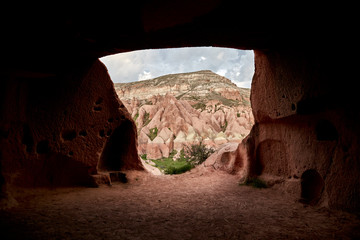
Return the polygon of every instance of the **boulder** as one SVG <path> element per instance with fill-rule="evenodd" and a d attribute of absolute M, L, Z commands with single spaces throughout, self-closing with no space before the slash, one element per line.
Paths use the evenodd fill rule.
<path fill-rule="evenodd" d="M 237 173 L 241 169 L 245 171 L 244 167 L 245 165 L 246 157 L 246 153 L 243 147 L 240 143 L 227 143 L 222 145 L 220 149 L 219 149 L 213 154 L 204 162 L 204 166 L 206 167 L 210 167 L 216 170 L 220 170 L 225 171 L 231 174 L 233 174 Z"/>

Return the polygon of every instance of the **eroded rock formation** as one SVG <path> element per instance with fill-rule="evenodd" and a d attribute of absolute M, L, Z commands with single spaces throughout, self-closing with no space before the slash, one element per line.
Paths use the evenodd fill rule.
<path fill-rule="evenodd" d="M 296 195 L 301 196 L 305 202 L 338 208 L 350 208 L 355 209 L 359 207 L 360 182 L 357 176 L 360 168 L 360 163 L 355 155 L 358 147 L 358 128 L 353 128 L 353 119 L 348 119 L 352 96 L 341 99 L 337 97 L 342 90 L 342 86 L 336 85 L 338 77 L 342 78 L 346 76 L 332 75 L 323 69 L 313 68 L 314 60 L 311 56 L 299 52 L 287 53 L 268 51 L 255 51 L 256 70 L 252 85 L 251 101 L 256 122 L 246 142 L 250 153 L 250 174 L 259 175 L 266 179 L 277 177 L 288 191 L 292 192 L 297 189 Z M 324 64 L 328 63 L 330 67 L 333 63 L 327 60 Z M 315 81 L 316 76 L 322 76 Z"/>
<path fill-rule="evenodd" d="M 187 146 L 202 142 L 207 146 L 215 149 L 228 142 L 240 142 L 249 133 L 254 121 L 249 101 L 250 90 L 239 88 L 229 80 L 210 71 L 200 71 L 198 72 L 168 75 L 145 81 L 121 84 L 115 84 L 118 95 L 134 119 L 137 126 L 139 138 L 138 151 L 140 155 L 146 154 L 148 159 L 159 159 L 163 157 L 168 157 L 173 150 L 179 152 Z"/>
<path fill-rule="evenodd" d="M 76 71 L 70 72 L 62 76 L 52 75 L 33 78 L 27 75 L 21 76 L 11 76 L 7 81 L 1 114 L 1 169 L 5 182 L 9 185 L 25 186 L 29 187 L 44 186 L 94 185 L 91 174 L 96 174 L 98 170 L 143 169 L 136 152 L 137 136 L 134 123 L 123 104 L 118 99 L 104 65 L 99 60 L 87 65 L 80 65 Z"/>

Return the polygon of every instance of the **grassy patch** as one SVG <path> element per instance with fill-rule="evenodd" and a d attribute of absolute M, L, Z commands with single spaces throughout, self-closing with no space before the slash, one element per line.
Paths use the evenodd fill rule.
<path fill-rule="evenodd" d="M 151 129 L 150 128 L 148 136 L 152 142 L 157 136 L 158 131 L 157 127 L 155 127 Z"/>
<path fill-rule="evenodd" d="M 244 183 L 241 183 L 238 185 L 243 186 L 251 186 L 255 188 L 266 188 L 268 187 L 266 183 L 260 179 L 258 178 L 247 178 Z"/>
<path fill-rule="evenodd" d="M 192 165 L 185 160 L 181 160 L 173 161 L 173 159 L 169 157 L 170 158 L 164 158 L 156 160 L 151 160 L 155 163 L 155 167 L 159 168 L 159 169 L 164 171 L 165 174 L 179 174 L 183 173 L 192 169 Z"/>
<path fill-rule="evenodd" d="M 169 175 L 176 174 L 180 174 L 188 171 L 192 169 L 192 165 L 188 163 L 182 166 L 177 167 L 171 166 L 167 167 L 164 171 L 165 174 L 171 174 Z"/>

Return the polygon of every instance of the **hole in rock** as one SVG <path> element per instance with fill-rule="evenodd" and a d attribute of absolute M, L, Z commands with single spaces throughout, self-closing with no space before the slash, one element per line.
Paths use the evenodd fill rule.
<path fill-rule="evenodd" d="M 36 152 L 39 154 L 45 154 L 50 152 L 49 141 L 45 140 L 40 141 L 37 145 L 36 150 Z"/>
<path fill-rule="evenodd" d="M 322 141 L 336 141 L 338 138 L 338 133 L 334 125 L 329 121 L 325 120 L 320 120 L 322 121 L 319 121 L 315 128 L 316 133 L 317 137 L 317 140 Z"/>
<path fill-rule="evenodd" d="M 61 134 L 62 139 L 66 141 L 71 141 L 76 138 L 77 134 L 75 130 L 63 130 L 63 132 Z"/>
<path fill-rule="evenodd" d="M 96 100 L 95 105 L 98 105 L 102 103 L 103 102 L 103 98 L 101 97 L 100 97 Z"/>
<path fill-rule="evenodd" d="M 79 132 L 79 136 L 81 136 L 86 137 L 87 135 L 87 131 L 86 130 L 82 130 Z"/>
<path fill-rule="evenodd" d="M 130 150 L 130 145 L 134 141 L 132 141 L 135 136 L 132 130 L 133 124 L 129 121 L 124 121 L 119 127 L 115 129 L 109 138 L 108 138 L 98 164 L 98 169 L 105 171 L 118 171 L 122 168 L 124 161 L 128 156 Z"/>
<path fill-rule="evenodd" d="M 250 102 L 250 88 L 254 70 L 254 52 L 228 48 L 206 47 L 195 47 L 193 48 L 180 48 L 136 51 L 108 56 L 101 59 L 107 68 L 115 87 L 116 92 L 121 101 L 120 108 L 125 106 L 136 124 L 138 135 L 138 154 L 142 158 L 144 166 L 150 168 L 154 174 L 178 174 L 189 170 L 193 167 L 207 159 L 215 150 L 224 144 L 237 144 L 248 135 L 254 123 Z M 104 161 L 115 146 L 120 147 L 116 135 L 119 130 L 115 130 L 112 134 L 103 157 L 103 162 L 100 166 L 106 168 Z M 233 164 L 229 161 L 222 161 L 222 165 Z M 122 120 L 126 120 L 126 116 L 118 116 Z M 189 158 L 194 159 L 192 164 L 188 163 Z M 241 163 L 233 168 L 242 168 Z M 114 118 L 109 118 L 107 122 L 112 122 Z M 221 159 L 227 158 L 227 153 Z M 107 137 L 112 133 L 106 132 Z M 115 168 L 119 167 L 115 163 Z"/>
<path fill-rule="evenodd" d="M 101 111 L 102 109 L 102 107 L 96 106 L 92 109 L 94 109 L 94 111 Z"/>
<path fill-rule="evenodd" d="M 301 200 L 305 203 L 312 205 L 313 205 L 317 204 L 320 199 L 324 186 L 324 180 L 316 170 L 311 169 L 304 172 L 301 177 Z"/>

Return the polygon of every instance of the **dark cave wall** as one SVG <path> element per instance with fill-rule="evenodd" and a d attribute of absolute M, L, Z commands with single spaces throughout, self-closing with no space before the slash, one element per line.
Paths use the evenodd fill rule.
<path fill-rule="evenodd" d="M 303 188 L 312 184 L 322 186 L 317 192 L 316 202 L 312 201 L 312 204 L 320 204 L 333 208 L 355 210 L 360 210 L 360 187 L 359 176 L 360 162 L 358 157 L 360 153 L 358 137 L 360 133 L 359 128 L 356 124 L 360 117 L 355 106 L 353 89 L 350 89 L 340 81 L 346 81 L 347 74 L 338 74 L 343 64 L 334 66 L 327 54 L 314 56 L 310 52 L 298 51 L 255 51 L 255 62 L 256 68 L 251 91 L 251 101 L 256 124 L 247 139 L 250 151 L 250 175 L 261 175 L 266 179 L 277 177 L 289 191 L 293 191 L 295 185 L 302 186 L 296 194 L 301 198 L 301 192 L 307 190 Z M 316 172 L 319 177 L 309 179 L 318 179 L 323 185 L 303 178 L 304 173 L 309 171 Z"/>
<path fill-rule="evenodd" d="M 129 129 L 127 133 L 128 146 L 132 146 L 127 153 L 128 157 L 120 159 L 113 158 L 112 161 L 122 161 L 121 168 L 143 169 L 136 152 L 137 137 L 135 127 L 130 115 L 115 93 L 112 82 L 105 66 L 97 60 L 92 62 L 82 63 L 71 69 L 66 69 L 60 74 L 35 74 L 24 73 L 20 75 L 9 75 L 2 84 L 5 88 L 1 108 L 1 171 L 6 183 L 10 185 L 29 186 L 29 187 L 38 186 L 89 185 L 93 184 L 91 175 L 97 173 L 97 165 L 108 140 L 116 129 L 125 124 Z M 117 133 L 117 137 L 121 139 L 121 134 Z M 110 151 L 108 155 L 113 155 Z"/>

